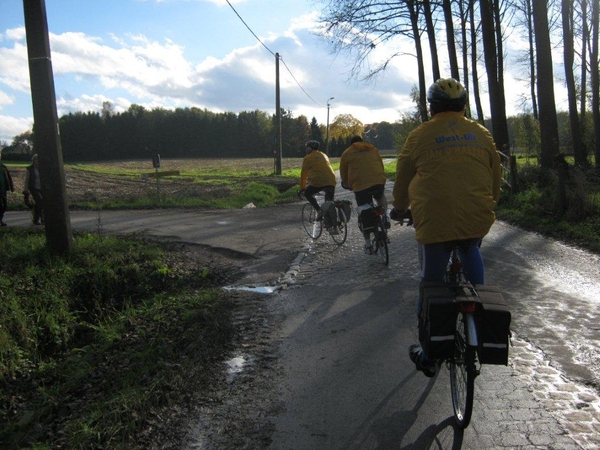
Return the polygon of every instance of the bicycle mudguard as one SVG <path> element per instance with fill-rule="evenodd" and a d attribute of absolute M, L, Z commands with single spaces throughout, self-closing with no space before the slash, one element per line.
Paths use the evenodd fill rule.
<path fill-rule="evenodd" d="M 482 310 L 477 314 L 479 343 L 478 353 L 480 363 L 484 364 L 501 365 L 507 365 L 508 361 L 511 315 L 507 303 L 503 297 L 498 286 L 492 285 L 476 285 L 475 289 L 482 304 Z"/>

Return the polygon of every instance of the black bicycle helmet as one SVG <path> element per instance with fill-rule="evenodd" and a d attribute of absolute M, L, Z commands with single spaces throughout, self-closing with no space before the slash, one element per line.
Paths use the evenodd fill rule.
<path fill-rule="evenodd" d="M 305 146 L 308 148 L 315 150 L 319 150 L 320 144 L 318 141 L 314 140 L 310 140 L 306 142 Z"/>
<path fill-rule="evenodd" d="M 465 106 L 467 98 L 467 92 L 459 81 L 452 78 L 445 79 L 439 79 L 430 86 L 427 92 L 427 102 L 438 105 L 447 105 L 451 109 L 461 109 Z"/>

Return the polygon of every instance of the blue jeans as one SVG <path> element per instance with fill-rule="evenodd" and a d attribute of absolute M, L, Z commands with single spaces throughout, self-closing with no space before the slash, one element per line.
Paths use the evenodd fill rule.
<path fill-rule="evenodd" d="M 443 282 L 450 255 L 454 246 L 459 245 L 459 255 L 462 263 L 462 267 L 468 281 L 472 284 L 484 284 L 484 264 L 479 249 L 482 239 L 480 238 L 430 244 L 419 244 L 419 257 L 421 272 L 421 281 L 428 282 Z"/>

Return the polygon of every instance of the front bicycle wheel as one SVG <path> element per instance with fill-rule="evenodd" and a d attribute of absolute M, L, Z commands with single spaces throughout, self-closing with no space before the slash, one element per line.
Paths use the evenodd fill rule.
<path fill-rule="evenodd" d="M 449 361 L 451 392 L 455 419 L 458 426 L 462 429 L 466 428 L 470 422 L 473 408 L 474 390 L 474 380 L 476 375 L 475 358 L 475 348 L 468 345 L 468 328 L 464 314 L 459 312 L 456 321 L 455 340 L 454 357 Z"/>
<path fill-rule="evenodd" d="M 343 244 L 347 238 L 347 221 L 344 213 L 341 208 L 337 208 L 338 218 L 337 227 L 333 233 L 332 233 L 330 229 L 330 234 L 333 240 L 339 245 Z"/>
<path fill-rule="evenodd" d="M 372 242 L 372 247 L 374 252 L 382 263 L 387 266 L 389 263 L 389 252 L 387 239 L 387 235 L 384 229 L 375 229 L 375 232 L 373 233 Z"/>
<path fill-rule="evenodd" d="M 318 239 L 322 232 L 322 221 L 316 219 L 317 215 L 316 211 L 310 203 L 306 203 L 302 210 L 302 222 L 303 226 L 309 237 L 313 239 Z"/>

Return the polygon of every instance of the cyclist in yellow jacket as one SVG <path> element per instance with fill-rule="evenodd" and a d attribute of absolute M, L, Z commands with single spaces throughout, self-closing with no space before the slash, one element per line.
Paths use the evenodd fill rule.
<path fill-rule="evenodd" d="M 378 205 L 382 207 L 387 211 L 387 200 L 384 191 L 387 179 L 385 173 L 382 159 L 377 148 L 371 144 L 364 142 L 360 136 L 354 136 L 351 140 L 351 146 L 345 150 L 340 159 L 340 175 L 342 182 L 342 186 L 354 192 L 358 210 L 359 220 L 362 210 L 370 208 L 371 197 L 375 198 Z M 368 254 L 372 254 L 369 233 L 363 233 L 365 240 L 364 250 Z M 386 211 L 385 221 L 388 228 L 390 223 Z"/>
<path fill-rule="evenodd" d="M 467 93 L 459 82 L 451 78 L 438 80 L 429 87 L 427 94 L 432 119 L 422 124 L 410 133 L 398 158 L 395 184 L 393 190 L 393 207 L 390 215 L 393 220 L 401 220 L 410 206 L 419 248 L 422 282 L 444 281 L 445 270 L 453 245 L 459 245 L 461 260 L 468 280 L 473 284 L 484 284 L 484 265 L 479 249 L 482 239 L 489 231 L 495 219 L 494 209 L 499 199 L 501 183 L 500 159 L 493 138 L 487 129 L 464 115 Z M 409 354 L 418 369 L 432 377 L 435 373 L 435 365 L 428 361 L 420 346 L 414 345 L 409 348 Z"/>
<path fill-rule="evenodd" d="M 322 217 L 322 212 L 320 206 L 314 196 L 316 193 L 324 191 L 324 201 L 333 201 L 335 192 L 336 178 L 327 155 L 319 151 L 320 143 L 315 140 L 310 140 L 305 143 L 306 152 L 301 169 L 300 188 L 308 202 L 313 206 L 318 213 L 317 218 L 319 221 Z"/>

